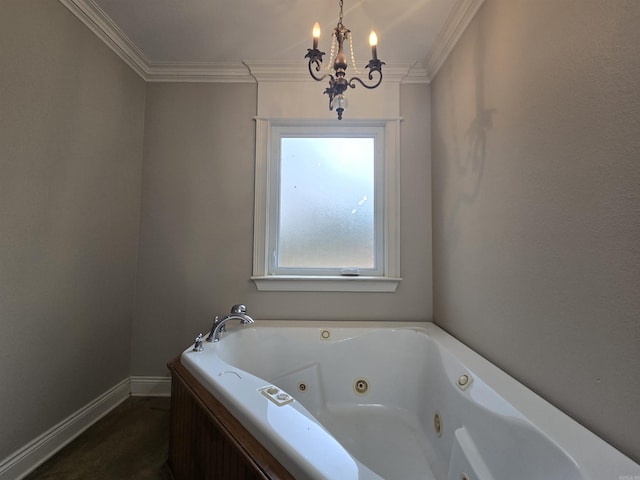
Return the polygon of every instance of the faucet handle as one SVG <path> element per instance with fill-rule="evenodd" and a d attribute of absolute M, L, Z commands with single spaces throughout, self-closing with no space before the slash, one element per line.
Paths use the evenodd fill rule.
<path fill-rule="evenodd" d="M 198 352 L 203 351 L 202 341 L 203 335 L 201 332 L 195 339 L 194 348 L 193 346 L 193 351 Z"/>
<path fill-rule="evenodd" d="M 241 304 L 235 304 L 237 305 L 233 305 L 231 309 L 231 314 L 246 314 L 247 312 L 247 308 L 245 305 Z"/>

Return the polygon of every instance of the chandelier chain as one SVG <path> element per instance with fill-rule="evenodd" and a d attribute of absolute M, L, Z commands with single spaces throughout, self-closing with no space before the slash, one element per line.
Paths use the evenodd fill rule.
<path fill-rule="evenodd" d="M 333 65 L 336 53 L 336 50 L 337 40 L 335 36 L 335 32 L 333 32 L 331 36 L 331 42 L 330 47 L 329 60 L 324 67 L 323 70 L 324 71 L 328 73 L 332 71 L 333 69 Z"/>
<path fill-rule="evenodd" d="M 332 35 L 331 47 L 330 52 L 329 60 L 327 64 L 327 70 L 330 71 L 332 70 L 336 54 L 337 39 L 335 33 L 335 31 Z"/>
<path fill-rule="evenodd" d="M 350 35 L 348 38 L 350 48 L 351 60 L 351 65 L 353 66 L 354 72 L 359 75 L 363 72 L 357 67 L 357 65 L 354 55 L 353 44 L 351 37 Z"/>
<path fill-rule="evenodd" d="M 341 26 L 344 24 L 342 23 L 343 17 L 343 0 L 339 0 L 340 13 L 339 14 L 339 20 L 338 25 Z"/>

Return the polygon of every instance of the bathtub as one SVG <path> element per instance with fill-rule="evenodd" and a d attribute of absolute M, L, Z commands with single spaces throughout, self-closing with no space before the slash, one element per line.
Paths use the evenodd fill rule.
<path fill-rule="evenodd" d="M 640 480 L 640 466 L 443 331 L 433 323 L 284 322 L 260 320 L 251 325 L 230 325 L 217 344 L 204 342 L 202 351 L 185 350 L 178 361 L 237 421 L 294 479 L 388 480 L 561 480 Z M 244 436 L 234 443 L 243 451 Z M 254 478 L 278 478 L 267 474 Z M 181 448 L 175 439 L 172 448 Z"/>

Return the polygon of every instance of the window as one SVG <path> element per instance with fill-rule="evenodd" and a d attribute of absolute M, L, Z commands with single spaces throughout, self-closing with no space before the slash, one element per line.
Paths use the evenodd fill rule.
<path fill-rule="evenodd" d="M 271 262 L 268 267 L 268 274 L 320 275 L 363 274 L 381 275 L 382 219 L 380 215 L 382 209 L 374 205 L 377 199 L 375 182 L 380 176 L 382 154 L 376 155 L 379 133 L 351 131 L 346 136 L 336 137 L 319 136 L 306 132 L 296 133 L 277 127 L 274 131 L 273 154 L 278 164 L 274 166 L 271 179 L 274 223 L 269 241 Z"/>
<path fill-rule="evenodd" d="M 342 123 L 273 121 L 259 119 L 257 127 L 255 227 L 254 242 L 254 270 L 252 278 L 260 290 L 327 291 L 394 291 L 399 280 L 397 122 L 382 121 Z"/>

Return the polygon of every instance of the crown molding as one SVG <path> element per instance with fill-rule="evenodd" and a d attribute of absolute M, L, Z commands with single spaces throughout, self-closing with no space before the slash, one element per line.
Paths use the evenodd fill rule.
<path fill-rule="evenodd" d="M 93 0 L 58 0 L 112 50 L 144 80 L 148 82 L 192 82 L 243 83 L 309 80 L 309 76 L 306 63 L 281 63 L 257 61 L 250 61 L 234 63 L 187 63 L 173 63 L 151 62 L 142 52 Z M 457 0 L 453 9 L 423 65 L 415 64 L 389 64 L 384 67 L 384 81 L 407 83 L 428 83 L 433 79 L 484 0 Z"/>
<path fill-rule="evenodd" d="M 408 71 L 406 75 L 402 80 L 402 84 L 415 83 L 429 83 L 430 79 L 427 74 L 425 67 L 416 62 Z"/>
<path fill-rule="evenodd" d="M 58 0 L 112 50 L 143 79 L 147 80 L 148 69 L 149 61 L 137 47 L 93 0 Z"/>
<path fill-rule="evenodd" d="M 426 76 L 429 82 L 433 79 L 444 62 L 485 0 L 458 0 L 453 8 L 442 29 L 437 36 L 433 46 L 424 63 Z"/>
<path fill-rule="evenodd" d="M 256 81 L 245 64 L 240 62 L 236 63 L 223 63 L 219 62 L 203 63 L 152 63 L 149 65 L 145 79 L 149 82 L 199 82 L 222 83 L 255 83 Z"/>
<path fill-rule="evenodd" d="M 308 71 L 308 63 L 303 61 L 301 62 L 284 62 L 279 63 L 264 61 L 247 61 L 242 63 L 244 63 L 252 76 L 258 83 L 275 82 L 307 81 L 311 78 Z M 407 63 L 398 63 L 394 64 L 386 64 L 383 68 L 383 76 L 385 82 L 397 82 L 402 83 L 407 78 L 418 79 L 420 76 L 420 67 L 414 70 L 415 64 Z M 363 77 L 368 74 L 368 70 L 364 68 L 356 73 Z"/>

